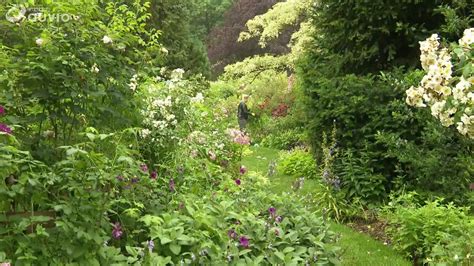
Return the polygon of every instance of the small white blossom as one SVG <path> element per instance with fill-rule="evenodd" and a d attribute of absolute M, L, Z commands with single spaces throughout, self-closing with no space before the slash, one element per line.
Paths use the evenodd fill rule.
<path fill-rule="evenodd" d="M 44 39 L 40 38 L 37 38 L 39 39 L 35 39 L 37 40 L 35 41 L 38 46 L 42 46 L 44 43 Z"/>
<path fill-rule="evenodd" d="M 104 44 L 109 44 L 113 42 L 113 41 L 109 36 L 105 35 L 102 40 Z"/>

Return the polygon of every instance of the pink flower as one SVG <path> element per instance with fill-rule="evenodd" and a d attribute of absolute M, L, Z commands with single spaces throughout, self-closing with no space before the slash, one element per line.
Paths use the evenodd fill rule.
<path fill-rule="evenodd" d="M 4 263 L 0 263 L 0 266 L 11 266 L 11 263 L 9 262 L 2 262 Z"/>
<path fill-rule="evenodd" d="M 247 171 L 246 167 L 242 165 L 240 168 L 240 174 L 244 175 Z"/>
<path fill-rule="evenodd" d="M 242 133 L 238 135 L 234 138 L 234 142 L 241 145 L 249 145 L 250 143 L 250 138 L 246 135 L 243 133 Z"/>
<path fill-rule="evenodd" d="M 158 179 L 157 178 L 157 173 L 158 172 L 154 171 L 150 174 L 150 178 L 154 180 Z"/>
<path fill-rule="evenodd" d="M 240 240 L 240 245 L 245 248 L 249 248 L 249 239 L 247 237 L 243 236 L 241 236 L 239 240 Z"/>
<path fill-rule="evenodd" d="M 240 179 L 236 179 L 235 182 L 237 186 L 240 186 L 241 184 L 241 180 Z"/>
<path fill-rule="evenodd" d="M 0 123 L 0 132 L 3 132 L 10 135 L 12 134 L 12 129 L 10 127 L 5 124 Z"/>
<path fill-rule="evenodd" d="M 123 234 L 122 228 L 120 224 L 121 223 L 116 222 L 113 226 L 112 234 L 113 238 L 118 239 L 120 239 Z"/>
<path fill-rule="evenodd" d="M 144 172 L 148 172 L 148 166 L 147 165 L 143 163 L 143 164 L 140 165 L 140 169 Z"/>

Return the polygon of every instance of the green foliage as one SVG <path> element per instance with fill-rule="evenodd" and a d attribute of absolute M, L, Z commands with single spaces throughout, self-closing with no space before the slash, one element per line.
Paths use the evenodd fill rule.
<path fill-rule="evenodd" d="M 32 150 L 34 156 L 54 161 L 58 155 L 54 147 L 74 142 L 76 136 L 75 132 L 89 126 L 105 129 L 121 129 L 138 121 L 136 106 L 129 83 L 134 73 L 140 72 L 147 73 L 153 72 L 153 66 L 161 63 L 160 45 L 158 41 L 159 32 L 148 27 L 149 15 L 147 11 L 150 5 L 137 0 L 128 5 L 110 2 L 104 5 L 86 2 L 73 4 L 69 1 L 61 1 L 49 2 L 43 5 L 45 16 L 63 14 L 80 15 L 78 20 L 41 22 L 24 19 L 16 24 L 1 19 L 0 28 L 2 35 L 0 50 L 1 65 L 0 70 L 0 85 L 1 89 L 0 102 L 14 114 L 11 119 L 18 125 L 17 136 L 25 136 L 27 149 Z"/>
<path fill-rule="evenodd" d="M 472 254 L 474 245 L 474 220 L 467 213 L 468 209 L 455 207 L 452 203 L 446 204 L 442 204 L 442 200 L 429 201 L 421 205 L 413 201 L 414 194 L 403 195 L 398 198 L 392 198 L 392 202 L 385 209 L 390 224 L 389 233 L 391 234 L 395 248 L 403 252 L 417 264 L 425 263 L 434 264 L 461 265 L 468 265 L 473 262 Z"/>
<path fill-rule="evenodd" d="M 279 170 L 280 171 L 287 175 L 290 175 L 298 177 L 303 177 L 306 179 L 311 179 L 316 177 L 317 167 L 316 162 L 313 157 L 311 153 L 306 150 L 302 148 L 295 148 L 290 151 L 282 151 L 280 154 L 280 158 L 278 166 Z"/>
<path fill-rule="evenodd" d="M 319 1 L 314 8 L 313 23 L 319 32 L 315 35 L 315 45 L 313 53 L 319 55 L 320 62 L 324 64 L 338 64 L 338 73 L 367 73 L 403 65 L 417 65 L 416 58 L 418 48 L 416 44 L 444 25 L 443 15 L 438 11 L 439 6 L 444 5 L 444 9 L 457 14 L 463 25 L 472 21 L 472 3 L 468 1 L 446 1 L 442 0 L 430 1 L 424 1 L 412 0 L 400 2 L 388 1 L 358 1 L 346 2 L 326 0 Z M 455 27 L 454 35 L 461 34 L 460 28 Z"/>
<path fill-rule="evenodd" d="M 347 199 L 352 200 L 356 198 L 362 201 L 366 206 L 370 203 L 379 201 L 385 198 L 386 194 L 384 184 L 386 183 L 386 179 L 383 175 L 374 173 L 373 169 L 369 167 L 372 156 L 365 153 L 355 155 L 350 149 L 342 152 L 340 159 L 339 174 L 342 180 L 342 186 L 346 194 Z"/>
<path fill-rule="evenodd" d="M 442 128 L 427 110 L 412 110 L 406 106 L 404 91 L 409 86 L 418 82 L 422 72 L 416 71 L 405 74 L 399 70 L 374 76 L 360 76 L 350 75 L 334 78 L 316 76 L 306 80 L 306 92 L 310 99 L 308 103 L 309 132 L 313 151 L 320 147 L 321 129 L 330 128 L 336 119 L 338 144 L 342 149 L 352 150 L 356 157 L 365 156 L 361 171 L 368 172 L 367 177 L 374 176 L 374 182 L 379 183 L 383 176 L 388 182 L 383 184 L 389 189 L 395 186 L 395 181 L 409 185 L 413 189 L 435 193 L 460 202 L 465 201 L 469 183 L 469 179 L 472 174 L 472 158 L 471 153 L 473 142 L 462 138 L 453 130 Z M 321 158 L 322 154 L 317 152 L 317 158 Z M 377 199 L 374 194 L 371 199 Z M 453 182 L 460 185 L 453 186 Z M 343 163 L 340 159 L 337 164 Z"/>

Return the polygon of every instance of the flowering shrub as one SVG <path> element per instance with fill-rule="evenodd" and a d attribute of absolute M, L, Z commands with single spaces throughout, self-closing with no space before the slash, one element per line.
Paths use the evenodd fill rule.
<path fill-rule="evenodd" d="M 439 119 L 442 125 L 446 127 L 456 125 L 457 130 L 463 135 L 474 138 L 474 69 L 472 69 L 474 49 L 474 28 L 464 30 L 464 36 L 459 40 L 459 44 L 454 44 L 449 48 L 442 48 L 437 34 L 433 34 L 431 37 L 420 43 L 422 68 L 428 73 L 423 78 L 419 86 L 408 89 L 406 101 L 409 105 L 421 108 L 430 106 L 432 115 Z M 456 62 L 453 67 L 453 58 Z"/>

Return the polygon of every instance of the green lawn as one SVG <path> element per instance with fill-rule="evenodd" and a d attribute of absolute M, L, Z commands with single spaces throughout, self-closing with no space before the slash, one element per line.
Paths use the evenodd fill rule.
<path fill-rule="evenodd" d="M 340 234 L 341 238 L 338 244 L 343 249 L 342 260 L 342 265 L 359 266 L 379 266 L 388 265 L 386 266 L 413 265 L 392 249 L 364 234 L 359 233 L 344 225 L 335 223 L 330 226 L 333 231 Z M 270 162 L 278 159 L 278 150 L 260 147 L 252 147 L 249 153 L 243 158 L 242 163 L 251 171 L 258 171 L 267 173 Z M 274 193 L 281 193 L 290 191 L 295 178 L 277 172 L 277 174 L 271 178 L 271 188 Z M 308 194 L 316 189 L 317 182 L 314 180 L 306 180 L 303 188 L 300 193 L 304 194 Z"/>

